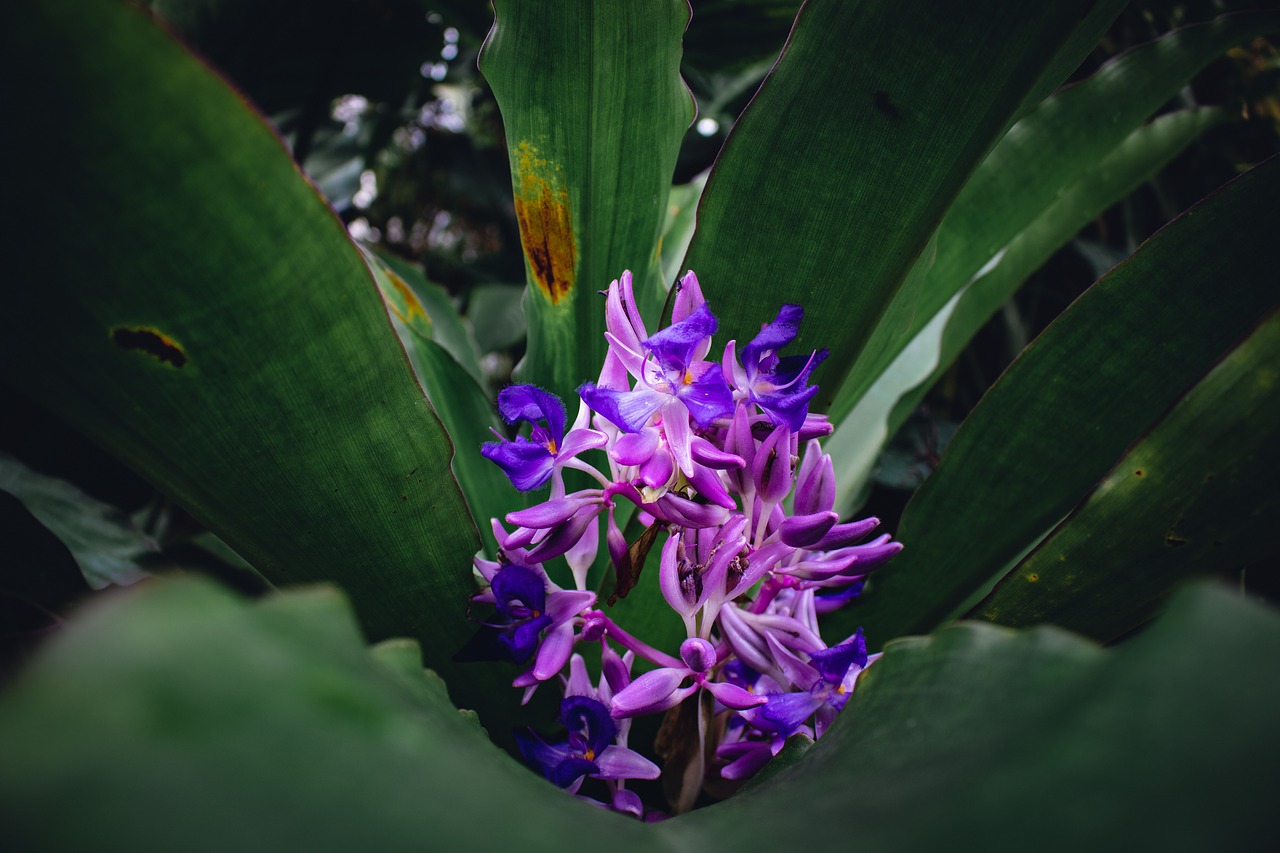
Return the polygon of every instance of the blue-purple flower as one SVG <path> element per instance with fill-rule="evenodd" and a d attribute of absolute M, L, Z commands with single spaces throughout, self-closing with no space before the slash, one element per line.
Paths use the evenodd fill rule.
<path fill-rule="evenodd" d="M 513 385 L 503 390 L 498 397 L 499 412 L 507 423 L 513 425 L 528 423 L 533 426 L 528 438 L 519 435 L 514 439 L 485 443 L 481 449 L 482 455 L 499 465 L 518 490 L 527 491 L 541 487 L 550 480 L 555 469 L 585 450 L 603 447 L 608 440 L 604 435 L 588 428 L 576 428 L 565 434 L 565 407 L 556 395 L 531 385 Z"/>
<path fill-rule="evenodd" d="M 656 765 L 633 750 L 614 744 L 618 729 L 606 706 L 598 700 L 587 696 L 570 695 L 561 702 L 559 720 L 569 732 L 566 742 L 549 744 L 534 733 L 516 733 L 517 742 L 524 757 L 557 786 L 576 792 L 586 777 L 608 780 L 637 779 L 656 779 L 661 771 Z"/>
<path fill-rule="evenodd" d="M 791 343 L 798 334 L 804 308 L 796 305 L 783 305 L 773 321 L 763 326 L 760 333 L 741 349 L 741 368 L 733 360 L 733 346 L 726 347 L 725 364 L 726 374 L 734 376 L 734 385 L 777 424 L 785 424 L 794 432 L 800 432 L 805 423 L 809 404 L 819 387 L 807 385 L 810 374 L 828 356 L 825 348 L 804 356 L 779 356 L 778 351 Z"/>

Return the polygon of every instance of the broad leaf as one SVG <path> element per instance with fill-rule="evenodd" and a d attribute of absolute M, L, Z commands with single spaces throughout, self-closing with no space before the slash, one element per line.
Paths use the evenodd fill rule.
<path fill-rule="evenodd" d="M 1212 108 L 1200 108 L 1168 114 L 1137 130 L 1068 187 L 980 269 L 975 270 L 940 309 L 921 327 L 841 419 L 826 447 L 836 463 L 840 499 L 845 503 L 836 510 L 852 511 L 854 498 L 868 477 L 884 445 L 994 313 L 1007 302 L 1026 279 L 1088 222 L 1148 179 L 1201 134 L 1224 119 L 1222 111 Z M 887 316 L 874 337 L 892 320 Z M 921 273 L 930 277 L 935 266 Z"/>
<path fill-rule="evenodd" d="M 466 563 L 479 541 L 449 469 L 449 441 L 413 378 L 368 270 L 336 217 L 301 176 L 270 129 L 233 90 L 131 4 L 93 0 L 56 0 L 5 7 L 6 69 L 28 81 L 14 92 L 13 109 L 40 116 L 52 102 L 76 118 L 71 125 L 14 137 L 14 191 L 37 228 L 5 231 L 6 255 L 13 265 L 0 322 L 0 374 L 136 468 L 277 584 L 326 579 L 343 583 L 371 637 L 406 634 L 421 640 L 431 662 L 443 666 L 469 633 L 462 607 L 472 583 Z"/>
<path fill-rule="evenodd" d="M 1276 230 L 1274 200 L 1280 188 L 1280 160 L 1271 159 L 1199 203 L 1163 229 L 1071 306 L 1018 358 L 956 432 L 938 468 L 907 505 L 898 534 L 906 549 L 870 582 L 862 599 L 838 615 L 844 626 L 863 624 L 875 645 L 900 634 L 931 629 L 995 579 L 1053 525 L 1063 518 L 1114 465 L 1126 448 L 1278 303 L 1269 256 L 1255 250 Z M 1223 298 L 1223 282 L 1229 283 L 1229 298 Z"/>
<path fill-rule="evenodd" d="M 836 420 L 843 418 L 895 359 L 957 294 L 1003 259 L 1014 246 L 1042 262 L 1085 224 L 1130 191 L 1178 150 L 1171 135 L 1181 130 L 1184 143 L 1194 136 L 1186 132 L 1190 119 L 1139 142 L 1141 125 L 1206 65 L 1232 45 L 1280 29 L 1280 13 L 1266 12 L 1224 16 L 1214 21 L 1178 30 L 1117 57 L 1088 79 L 1053 96 L 1010 129 L 970 179 L 938 228 L 936 252 L 922 257 L 912 272 L 919 280 L 918 289 L 905 289 L 895 298 L 834 400 L 829 414 Z M 1023 279 L 1036 265 L 1020 272 Z M 1009 280 L 1015 287 L 1022 278 Z"/>
<path fill-rule="evenodd" d="M 884 658 L 867 671 L 838 723 L 795 765 L 729 803 L 671 822 L 685 849 L 714 849 L 731 838 L 752 850 L 788 849 L 799 835 L 808 849 L 856 849 L 860 851 L 976 850 L 993 851 L 1112 849 L 1267 849 L 1280 828 L 1271 805 L 1276 792 L 1274 765 L 1280 758 L 1280 740 L 1274 732 L 1274 708 L 1280 700 L 1280 681 L 1274 677 L 1274 656 L 1280 653 L 1280 617 L 1219 588 L 1202 588 L 1184 593 L 1147 633 L 1109 652 L 1051 627 L 1019 633 L 975 624 L 957 624 L 929 638 L 910 638 L 888 645 Z"/>
<path fill-rule="evenodd" d="M 480 67 L 500 106 L 510 154 L 516 207 L 529 280 L 524 305 L 529 325 L 528 353 L 521 369 L 522 380 L 546 387 L 567 399 L 581 383 L 598 377 L 605 349 L 603 301 L 596 294 L 628 268 L 636 275 L 638 298 L 654 318 L 665 292 L 661 286 L 657 245 L 680 141 L 695 112 L 692 100 L 679 77 L 680 38 L 688 19 L 688 4 L 676 1 L 600 3 L 496 0 L 494 24 L 480 57 Z"/>
<path fill-rule="evenodd" d="M 568 838 L 604 839 L 620 852 L 731 848 L 749 852 L 788 849 L 798 836 L 815 849 L 856 843 L 858 850 L 897 851 L 952 846 L 990 850 L 1083 849 L 1101 837 L 1121 848 L 1253 849 L 1275 838 L 1273 768 L 1280 755 L 1272 718 L 1280 687 L 1271 670 L 1280 649 L 1280 621 L 1274 613 L 1213 588 L 1187 592 L 1145 636 L 1110 652 L 1053 628 L 1021 633 L 970 623 L 892 644 L 863 677 L 841 720 L 799 760 L 728 802 L 655 825 L 621 818 L 575 800 L 486 743 L 474 719 L 451 706 L 438 680 L 420 669 L 415 646 L 397 641 L 367 651 L 340 596 L 328 589 L 294 592 L 247 605 L 204 583 L 158 581 L 100 604 L 51 644 L 0 704 L 0 810 L 6 841 L 17 849 L 225 850 L 230 849 L 386 850 L 465 849 L 563 850 Z M 1231 784 L 1204 784 L 1229 768 Z"/>
<path fill-rule="evenodd" d="M 1105 16 L 1084 15 L 1091 4 L 1070 2 L 1032 7 L 1002 0 L 923 10 L 911 3 L 869 2 L 814 2 L 802 8 L 782 56 L 727 139 L 709 179 L 698 213 L 697 229 L 684 265 L 696 271 L 720 318 L 722 338 L 750 339 L 785 301 L 803 305 L 807 312 L 797 349 L 828 347 L 832 353 L 814 380 L 824 388 L 817 401 L 825 405 L 966 179 L 1009 125 L 1048 69 L 1060 67 L 1064 44 L 1088 51 L 1076 36 L 1077 25 L 1092 31 L 1094 40 L 1106 25 Z M 911 32 L 911 38 L 885 38 L 885 33 Z M 1101 4 L 1118 13 L 1119 3 Z"/>
<path fill-rule="evenodd" d="M 1172 584 L 1189 575 L 1231 571 L 1276 556 L 1275 532 L 1280 522 L 1280 506 L 1273 476 L 1280 468 L 1280 398 L 1275 367 L 1280 363 L 1280 321 L 1275 314 L 1196 385 L 1118 464 L 1078 509 L 999 583 L 994 593 L 974 608 L 973 615 L 1012 626 L 1050 622 L 1103 639 L 1112 639 L 1155 610 Z"/>

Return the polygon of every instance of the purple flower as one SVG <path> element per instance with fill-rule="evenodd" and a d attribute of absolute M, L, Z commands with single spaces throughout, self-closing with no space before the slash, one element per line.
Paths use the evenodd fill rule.
<path fill-rule="evenodd" d="M 804 692 L 783 693 L 769 696 L 767 704 L 747 719 L 758 727 L 788 735 L 815 714 L 815 733 L 820 737 L 839 711 L 843 709 L 853 691 L 858 676 L 869 662 L 863 632 L 859 629 L 855 634 L 836 646 L 808 653 L 809 662 L 805 663 L 775 642 L 770 642 L 778 663 L 792 682 Z"/>
<path fill-rule="evenodd" d="M 522 755 L 549 779 L 560 787 L 576 792 L 585 777 L 607 780 L 634 779 L 655 779 L 661 774 L 658 767 L 635 751 L 614 744 L 618 729 L 606 706 L 595 698 L 579 695 L 570 695 L 561 702 L 559 720 L 569 731 L 567 742 L 549 744 L 535 734 L 515 733 Z"/>
<path fill-rule="evenodd" d="M 491 574 L 489 588 L 474 597 L 474 601 L 494 604 L 496 611 L 493 621 L 488 623 L 468 650 L 468 657 L 485 659 L 505 657 L 523 664 L 533 659 L 533 667 L 528 675 L 535 681 L 544 681 L 556 675 L 568 660 L 573 647 L 573 618 L 595 603 L 596 596 L 593 592 L 563 590 L 551 583 L 540 570 L 517 564 L 506 564 Z M 486 641 L 497 631 L 496 654 L 485 650 Z"/>
<path fill-rule="evenodd" d="M 800 432 L 805 423 L 809 403 L 818 390 L 817 386 L 807 386 L 810 374 L 828 356 L 825 348 L 804 356 L 778 357 L 777 352 L 792 342 L 798 334 L 804 308 L 796 305 L 784 305 L 772 322 L 763 326 L 760 333 L 741 350 L 741 369 L 734 363 L 733 344 L 726 348 L 724 361 L 727 375 L 733 375 L 738 390 L 744 393 L 777 424 L 786 424 L 793 432 Z"/>
<path fill-rule="evenodd" d="M 681 645 L 680 652 L 683 667 L 662 667 L 641 675 L 612 698 L 612 714 L 616 719 L 663 711 L 673 707 L 701 689 L 706 689 L 725 707 L 742 710 L 763 704 L 766 700 L 731 682 L 712 680 L 711 675 L 718 660 L 716 649 L 709 641 L 698 638 L 689 638 Z M 681 685 L 690 678 L 692 682 L 686 686 Z"/>
<path fill-rule="evenodd" d="M 485 443 L 481 449 L 482 455 L 499 465 L 517 489 L 523 492 L 539 488 L 547 483 L 557 465 L 561 465 L 585 450 L 603 447 L 608 440 L 604 435 L 586 428 L 576 428 L 565 435 L 565 409 L 558 396 L 531 385 L 512 385 L 498 395 L 498 410 L 509 425 L 528 423 L 533 425 L 529 437 L 518 436 L 512 440 Z"/>

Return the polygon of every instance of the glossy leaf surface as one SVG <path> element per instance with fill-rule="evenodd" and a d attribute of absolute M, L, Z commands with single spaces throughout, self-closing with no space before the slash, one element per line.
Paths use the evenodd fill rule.
<path fill-rule="evenodd" d="M 371 637 L 408 633 L 422 641 L 431 660 L 442 665 L 470 631 L 460 606 L 471 586 L 466 562 L 479 542 L 449 468 L 449 441 L 414 380 L 367 267 L 337 219 L 299 173 L 266 123 L 223 82 L 135 7 L 122 3 L 56 0 L 6 9 L 7 65 L 25 68 L 30 81 L 15 93 L 14 108 L 34 115 L 53 102 L 77 116 L 74 126 L 16 140 L 15 190 L 41 228 L 5 232 L 6 254 L 14 265 L 1 318 L 0 368 L 4 377 L 136 468 L 277 584 L 326 579 L 340 582 L 351 596 Z"/>
<path fill-rule="evenodd" d="M 1016 360 L 957 431 L 940 464 L 908 504 L 897 535 L 908 547 L 875 577 L 861 600 L 837 616 L 845 625 L 863 624 L 875 646 L 901 634 L 931 629 L 997 576 L 1052 526 L 1062 519 L 1114 465 L 1123 452 L 1277 303 L 1269 257 L 1253 248 L 1275 231 L 1275 196 L 1280 189 L 1280 160 L 1271 159 L 1199 203 L 1163 229 L 1071 306 Z M 1223 282 L 1229 282 L 1230 298 L 1223 298 Z"/>
<path fill-rule="evenodd" d="M 796 349 L 830 348 L 831 356 L 816 375 L 820 405 L 828 404 L 880 316 L 967 178 L 1011 122 L 1043 73 L 1060 64 L 1059 49 L 1071 42 L 1076 25 L 1104 29 L 1107 23 L 1085 15 L 1087 3 L 1060 3 L 1045 7 L 992 0 L 976 5 L 938 7 L 891 2 L 811 3 L 803 8 L 779 61 L 729 136 L 708 181 L 698 213 L 697 229 L 684 265 L 695 270 L 720 317 L 722 338 L 749 340 L 785 301 L 803 305 L 807 312 Z M 907 32 L 911 39 L 884 38 L 884 32 Z"/>
<path fill-rule="evenodd" d="M 882 449 L 987 321 L 1049 257 L 1094 217 L 1149 178 L 1194 140 L 1224 119 L 1223 111 L 1213 108 L 1198 108 L 1165 115 L 1138 129 L 1060 193 L 1039 216 L 1030 221 L 980 269 L 976 269 L 898 353 L 839 423 L 826 445 L 837 464 L 837 476 L 845 512 L 855 508 L 850 502 L 865 483 Z M 900 306 L 896 300 L 875 336 L 892 321 L 890 317 Z M 921 274 L 931 276 L 933 267 Z"/>
<path fill-rule="evenodd" d="M 1134 619 L 1154 611 L 1172 585 L 1188 576 L 1235 569 L 1276 558 L 1275 532 L 1280 522 L 1280 505 L 1273 477 L 1280 468 L 1280 396 L 1277 387 L 1280 358 L 1280 322 L 1275 314 L 1183 397 L 1161 421 L 1127 453 L 1087 499 L 973 610 L 974 616 L 1012 626 L 1051 622 L 1107 641 L 1130 629 Z"/>
<path fill-rule="evenodd" d="M 1280 652 L 1280 619 L 1272 612 L 1212 588 L 1187 592 L 1147 634 L 1110 652 L 1052 628 L 1020 633 L 970 623 L 893 644 L 864 677 L 840 721 L 801 759 L 728 802 L 659 824 L 641 824 L 575 801 L 491 746 L 471 718 L 451 707 L 437 678 L 421 671 L 415 646 L 397 641 L 367 651 L 340 596 L 327 589 L 295 592 L 248 605 L 202 582 L 156 582 L 92 609 L 43 654 L 0 704 L 0 810 L 7 840 L 21 849 L 225 850 L 229 849 L 418 850 L 425 846 L 556 851 L 571 837 L 606 839 L 614 851 L 785 850 L 801 832 L 806 844 L 898 852 L 956 845 L 991 850 L 1081 849 L 1100 836 L 1123 846 L 1250 848 L 1275 834 L 1273 766 L 1280 754 L 1271 712 L 1280 695 L 1271 664 Z M 1198 784 L 1229 767 L 1232 784 Z M 66 820 L 66 803 L 76 803 L 76 820 Z"/>
<path fill-rule="evenodd" d="M 900 353 L 956 294 L 1006 260 L 1004 255 L 1014 251 L 1043 260 L 1107 207 L 1129 192 L 1177 150 L 1170 135 L 1187 126 L 1187 119 L 1161 133 L 1146 133 L 1145 150 L 1140 128 L 1154 112 L 1175 96 L 1194 74 L 1237 42 L 1280 29 L 1280 14 L 1273 12 L 1226 15 L 1214 21 L 1177 30 L 1112 60 L 1088 79 L 1053 95 L 1008 131 L 969 180 L 938 228 L 936 252 L 922 257 L 913 273 L 920 276 L 919 289 L 896 296 L 830 408 L 834 420 L 844 416 Z M 1021 277 L 1010 280 L 1014 287 L 1035 268 L 1019 257 Z M 960 342 L 954 326 L 949 334 Z"/>
<path fill-rule="evenodd" d="M 494 4 L 495 22 L 480 57 L 480 67 L 501 108 L 512 168 L 514 193 L 528 276 L 525 310 L 529 325 L 528 353 L 521 369 L 521 380 L 545 387 L 568 400 L 582 382 L 597 379 L 605 350 L 603 300 L 596 294 L 628 268 L 636 275 L 638 299 L 655 319 L 665 291 L 660 285 L 658 241 L 680 141 L 695 112 L 693 102 L 679 75 L 681 36 L 690 14 L 685 2 L 564 3 L 499 0 Z"/>

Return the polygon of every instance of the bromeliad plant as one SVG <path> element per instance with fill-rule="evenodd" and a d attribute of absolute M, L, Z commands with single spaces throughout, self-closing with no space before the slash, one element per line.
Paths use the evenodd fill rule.
<path fill-rule="evenodd" d="M 1059 89 L 1120 11 L 1118 1 L 1036 4 L 980 0 L 964 10 L 901 2 L 808 2 L 704 182 L 669 186 L 683 131 L 695 117 L 679 72 L 685 3 L 499 1 L 479 65 L 502 109 L 524 256 L 529 344 L 515 384 L 496 401 L 529 433 L 508 434 L 442 296 L 394 262 L 361 253 L 255 109 L 136 5 L 113 0 L 8 3 L 3 14 L 12 116 L 43 116 L 49 103 L 75 119 L 62 125 L 15 130 L 11 193 L 33 226 L 8 229 L 0 369 L 8 382 L 125 459 L 279 586 L 329 582 L 250 603 L 196 579 L 148 583 L 78 616 L 9 689 L 0 707 L 1 832 L 13 848 L 562 848 L 567 838 L 605 839 L 620 851 L 856 843 L 869 849 L 1195 846 L 1245 850 L 1273 837 L 1280 624 L 1266 609 L 1220 589 L 1197 588 L 1169 598 L 1181 579 L 1262 565 L 1273 546 L 1279 344 L 1274 262 L 1264 250 L 1276 225 L 1277 161 L 1256 165 L 1164 227 L 1036 337 L 961 425 L 894 537 L 904 550 L 870 576 L 860 596 L 825 615 L 896 544 L 854 544 L 859 490 L 885 443 L 977 330 L 1057 247 L 1229 114 L 1187 104 L 1155 115 L 1200 68 L 1232 45 L 1278 30 L 1274 12 L 1239 14 L 1176 30 Z M 718 745 L 709 767 L 743 776 L 772 755 L 747 789 L 656 825 L 625 819 L 558 792 L 493 743 L 475 721 L 564 786 L 642 811 L 638 784 L 661 758 L 680 809 L 712 778 L 700 743 Z M 568 735 L 526 731 L 511 678 L 557 715 Z M 459 649 L 500 646 L 528 666 L 456 662 Z M 672 323 L 658 322 L 672 283 L 696 269 L 715 319 L 692 287 L 673 295 Z M 678 710 L 656 735 L 627 720 L 670 703 Z M 5 580 L 29 599 L 43 594 L 38 570 Z M 523 506 L 510 498 L 550 480 L 551 494 Z M 705 341 L 749 341 L 713 362 Z M 171 2 L 156 7 L 195 27 L 201 16 Z M 571 428 L 555 397 L 585 404 Z M 1111 650 L 1096 645 L 1150 626 Z"/>

